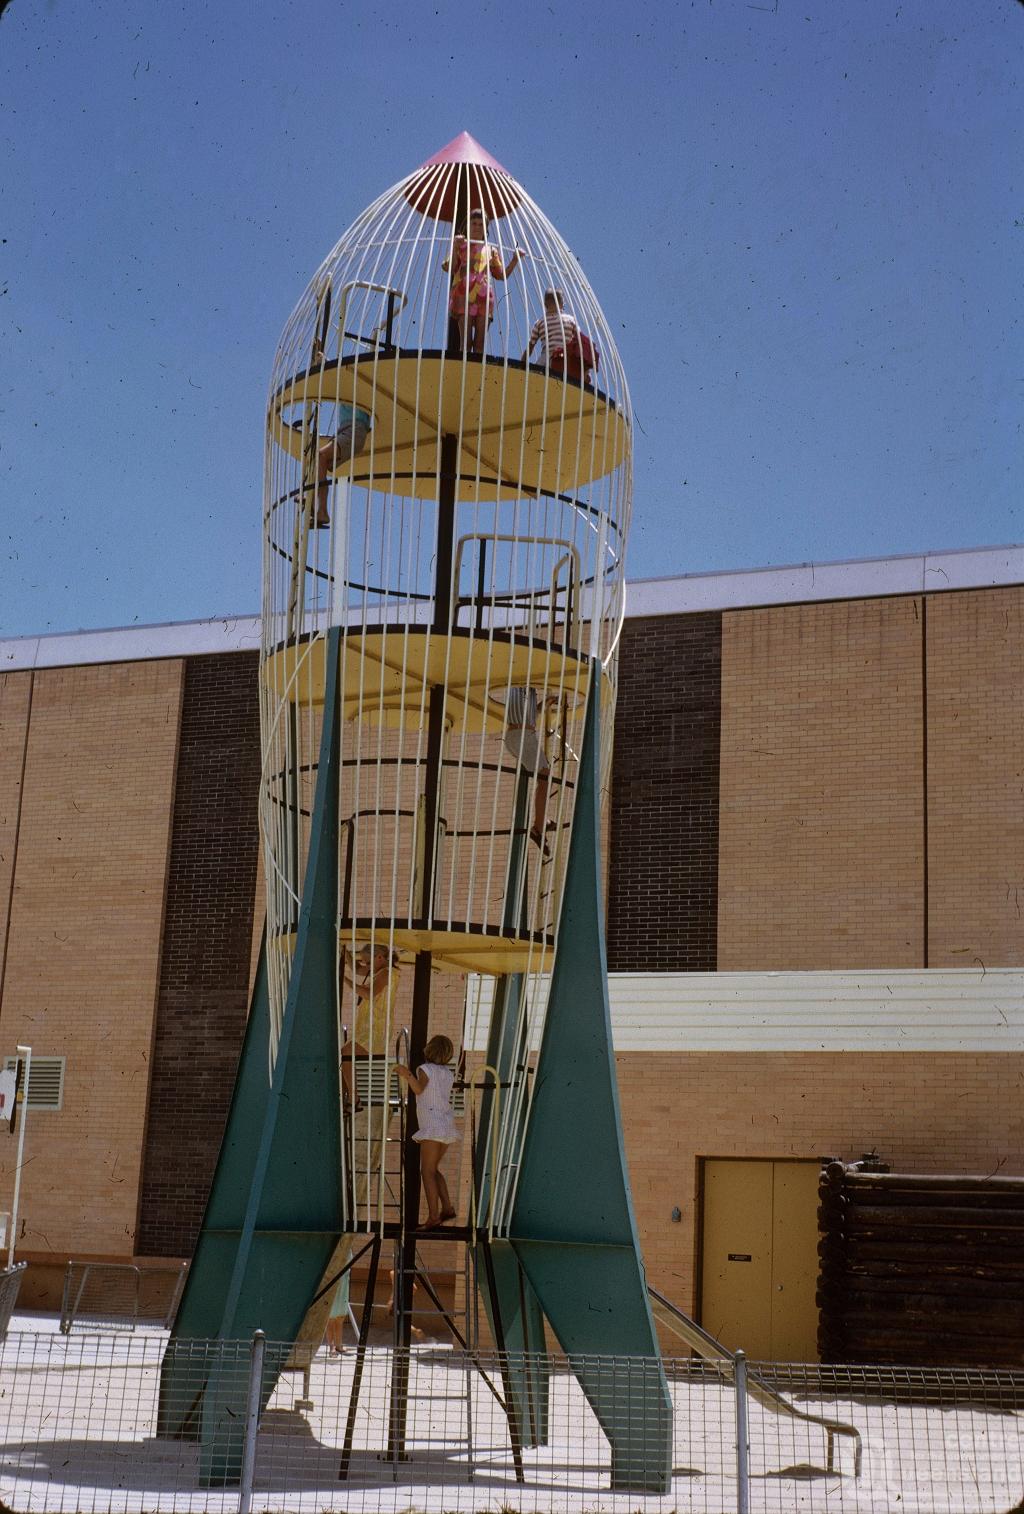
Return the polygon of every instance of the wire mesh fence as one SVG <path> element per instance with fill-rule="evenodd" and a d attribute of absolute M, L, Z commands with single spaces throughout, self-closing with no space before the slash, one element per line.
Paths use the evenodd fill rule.
<path fill-rule="evenodd" d="M 652 1363 L 620 1358 L 567 1361 L 461 1352 L 433 1343 L 401 1354 L 379 1345 L 366 1349 L 354 1410 L 355 1347 L 313 1357 L 307 1398 L 300 1371 L 289 1371 L 289 1348 L 265 1343 L 168 1342 L 162 1331 L 135 1334 L 10 1334 L 0 1349 L 0 1501 L 14 1511 L 231 1511 L 420 1510 L 446 1513 L 493 1510 L 639 1511 L 906 1511 L 910 1514 L 1004 1514 L 1024 1508 L 1024 1373 L 752 1364 L 747 1392 L 733 1365 L 678 1359 L 664 1362 L 671 1421 L 652 1413 Z M 829 1433 L 837 1423 L 857 1432 L 856 1436 Z"/>
<path fill-rule="evenodd" d="M 755 1363 L 758 1376 L 801 1410 L 855 1424 L 862 1439 L 862 1470 L 856 1486 L 822 1477 L 812 1462 L 791 1453 L 796 1448 L 782 1417 L 751 1413 L 751 1486 L 761 1485 L 750 1507 L 767 1511 L 826 1508 L 905 1511 L 909 1514 L 989 1514 L 1005 1514 L 1024 1509 L 1024 1372 L 861 1366 L 784 1365 Z"/>

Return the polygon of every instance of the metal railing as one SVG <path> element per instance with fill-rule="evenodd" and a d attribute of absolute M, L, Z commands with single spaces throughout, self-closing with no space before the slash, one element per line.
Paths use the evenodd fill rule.
<path fill-rule="evenodd" d="M 6 1335 L 17 1300 L 21 1282 L 27 1265 L 24 1261 L 0 1270 L 0 1341 Z"/>
<path fill-rule="evenodd" d="M 0 1347 L 0 1503 L 15 1511 L 150 1511 L 154 1514 L 272 1514 L 340 1509 L 478 1514 L 497 1509 L 592 1514 L 596 1510 L 725 1513 L 729 1511 L 925 1511 L 935 1514 L 1004 1514 L 1021 1506 L 1024 1483 L 1024 1373 L 751 1363 L 734 1353 L 728 1382 L 719 1364 L 689 1358 L 664 1361 L 672 1412 L 671 1470 L 663 1493 L 611 1488 L 612 1452 L 593 1409 L 565 1360 L 459 1352 L 435 1339 L 399 1357 L 388 1347 L 371 1345 L 364 1355 L 362 1393 L 344 1481 L 339 1478 L 356 1352 L 317 1353 L 312 1360 L 308 1408 L 295 1408 L 291 1378 L 278 1376 L 289 1349 L 257 1337 L 245 1342 L 175 1341 L 171 1359 L 166 1338 L 156 1333 L 71 1334 L 12 1332 Z M 643 1440 L 639 1405 L 649 1404 L 650 1361 L 607 1357 L 586 1362 L 588 1388 L 603 1398 L 605 1427 L 621 1421 Z M 515 1457 L 501 1395 L 509 1381 L 543 1384 L 532 1433 Z M 399 1371 L 407 1384 L 408 1410 L 402 1457 L 388 1455 L 388 1396 Z M 829 1471 L 820 1425 L 811 1418 L 854 1426 L 864 1443 L 861 1476 L 855 1476 L 853 1446 L 843 1441 Z M 748 1386 L 754 1373 L 774 1393 L 784 1394 L 809 1417 L 801 1420 L 772 1410 Z M 206 1411 L 196 1383 L 215 1384 L 224 1412 Z M 614 1423 L 608 1420 L 609 1387 L 614 1387 Z"/>
<path fill-rule="evenodd" d="M 170 1267 L 140 1267 L 134 1264 L 69 1261 L 65 1272 L 59 1329 L 65 1334 L 76 1328 L 94 1330 L 100 1327 L 133 1331 L 140 1322 L 160 1325 L 169 1328 L 177 1309 L 188 1269 L 186 1264 Z"/>

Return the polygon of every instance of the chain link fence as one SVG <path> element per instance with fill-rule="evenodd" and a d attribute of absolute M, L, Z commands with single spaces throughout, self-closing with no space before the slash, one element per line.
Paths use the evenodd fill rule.
<path fill-rule="evenodd" d="M 366 1349 L 356 1412 L 349 1415 L 357 1349 L 315 1355 L 310 1372 L 310 1407 L 296 1407 L 302 1379 L 282 1367 L 289 1349 L 264 1342 L 176 1342 L 170 1357 L 165 1333 L 10 1334 L 0 1348 L 0 1501 L 18 1514 L 36 1511 L 275 1513 L 282 1511 L 496 1511 L 699 1511 L 703 1514 L 756 1511 L 905 1511 L 910 1514 L 1003 1514 L 1024 1509 L 1024 1373 L 794 1366 L 730 1363 L 727 1370 L 689 1358 L 664 1362 L 673 1411 L 670 1479 L 664 1494 L 611 1489 L 611 1447 L 567 1362 L 551 1361 L 545 1413 L 529 1409 L 538 1444 L 514 1447 L 503 1403 L 509 1380 L 545 1382 L 536 1361 L 422 1345 L 400 1358 L 387 1346 Z M 605 1357 L 587 1362 L 586 1381 L 610 1387 L 615 1410 L 631 1423 L 650 1381 L 650 1363 Z M 389 1433 L 396 1390 L 404 1396 L 403 1444 Z"/>

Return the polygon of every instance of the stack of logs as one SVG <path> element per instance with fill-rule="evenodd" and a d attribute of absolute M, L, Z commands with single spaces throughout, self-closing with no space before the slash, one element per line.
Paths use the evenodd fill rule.
<path fill-rule="evenodd" d="M 904 1175 L 833 1161 L 823 1168 L 819 1191 L 819 1351 L 822 1362 L 1017 1367 L 1024 1365 L 1024 1178 Z"/>

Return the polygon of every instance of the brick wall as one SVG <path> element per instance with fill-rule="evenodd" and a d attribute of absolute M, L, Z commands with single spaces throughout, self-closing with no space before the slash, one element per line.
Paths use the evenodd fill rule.
<path fill-rule="evenodd" d="M 36 1054 L 67 1057 L 63 1109 L 31 1112 L 27 1126 L 20 1244 L 29 1252 L 130 1255 L 135 1248 L 138 1190 L 146 1115 L 183 665 L 170 660 L 36 671 L 35 675 L 0 1027 L 0 1043 L 5 1052 L 26 1041 Z M 0 1147 L 0 1208 L 10 1207 L 15 1151 L 13 1141 Z"/>
<path fill-rule="evenodd" d="M 723 622 L 721 784 L 718 931 L 718 967 L 723 970 L 818 969 L 925 965 L 922 634 L 919 598 L 799 605 L 730 613 Z"/>
<path fill-rule="evenodd" d="M 1024 1114 L 1018 1092 L 1024 1075 L 1024 1055 L 920 1053 L 713 1053 L 620 1053 L 617 1058 L 625 1140 L 644 1259 L 650 1281 L 683 1309 L 694 1307 L 697 1169 L 699 1157 L 806 1158 L 834 1155 L 853 1161 L 876 1145 L 882 1157 L 900 1171 L 1024 1174 Z M 682 1223 L 670 1221 L 674 1205 L 682 1210 Z"/>
<path fill-rule="evenodd" d="M 629 620 L 623 634 L 612 790 L 608 926 L 610 965 L 618 971 L 924 966 L 926 895 L 930 966 L 1021 963 L 1024 701 L 1019 670 L 1024 590 L 1011 588 L 930 597 L 923 620 L 918 597 Z M 165 661 L 0 676 L 0 924 L 8 898 L 26 731 L 28 757 L 0 1050 L 27 1034 L 39 1052 L 70 1056 L 66 1111 L 37 1119 L 47 1147 L 27 1179 L 28 1247 L 131 1254 L 142 1186 L 140 1252 L 187 1256 L 200 1222 L 233 1084 L 259 922 L 256 808 L 259 755 L 256 654 L 237 653 L 188 661 L 178 760 L 182 663 Z M 906 1150 L 885 1152 L 905 1165 L 930 1160 L 989 1171 L 1003 1152 L 1002 1066 L 991 1057 L 955 1091 L 969 1137 L 951 1152 L 947 1133 L 924 1125 L 918 1149 L 903 1108 L 918 1098 L 899 1056 L 818 1067 L 799 1057 L 790 1069 L 766 1056 L 740 1078 L 729 1058 L 674 1071 L 660 1093 L 664 1058 L 642 1057 L 649 1091 L 624 1107 L 646 1245 L 661 1257 L 664 1192 L 692 1172 L 694 1153 L 721 1154 L 734 1102 L 748 1111 L 735 1135 L 735 1155 L 814 1155 L 819 1144 L 844 1156 L 906 1129 Z M 438 973 L 432 1027 L 459 1037 L 465 980 Z M 928 1096 L 946 1108 L 966 1063 L 949 1058 L 942 1074 L 926 1067 Z M 144 1165 L 141 1159 L 156 988 L 159 992 Z M 405 969 L 395 1015 L 409 1023 L 412 972 Z M 821 1104 L 819 1075 L 830 1086 L 837 1118 Z M 788 1091 L 772 1104 L 766 1101 L 777 1073 Z M 673 1225 L 666 1241 L 675 1257 L 682 1229 Z M 73 1173 L 74 1214 L 61 1194 Z M 168 901 L 162 955 L 159 947 L 165 883 Z M 0 1208 L 11 1175 L 0 1164 Z M 925 877 L 925 767 L 929 862 Z"/>
<path fill-rule="evenodd" d="M 929 966 L 1024 966 L 1024 588 L 1012 587 L 981 592 L 941 594 L 927 600 L 928 816 L 929 864 Z"/>
<path fill-rule="evenodd" d="M 142 1188 L 138 1252 L 143 1255 L 190 1256 L 197 1237 L 229 1107 L 248 1008 L 251 942 L 258 845 L 257 796 L 260 765 L 256 653 L 238 653 L 189 659 L 186 670 L 154 1052 Z"/>
<path fill-rule="evenodd" d="M 628 619 L 622 636 L 612 778 L 610 864 L 608 878 L 608 950 L 611 971 L 708 971 L 716 968 L 721 647 L 721 616 L 714 614 Z"/>
<path fill-rule="evenodd" d="M 7 944 L 9 911 L 21 817 L 22 783 L 34 675 L 30 672 L 0 674 L 0 985 L 2 985 Z"/>

